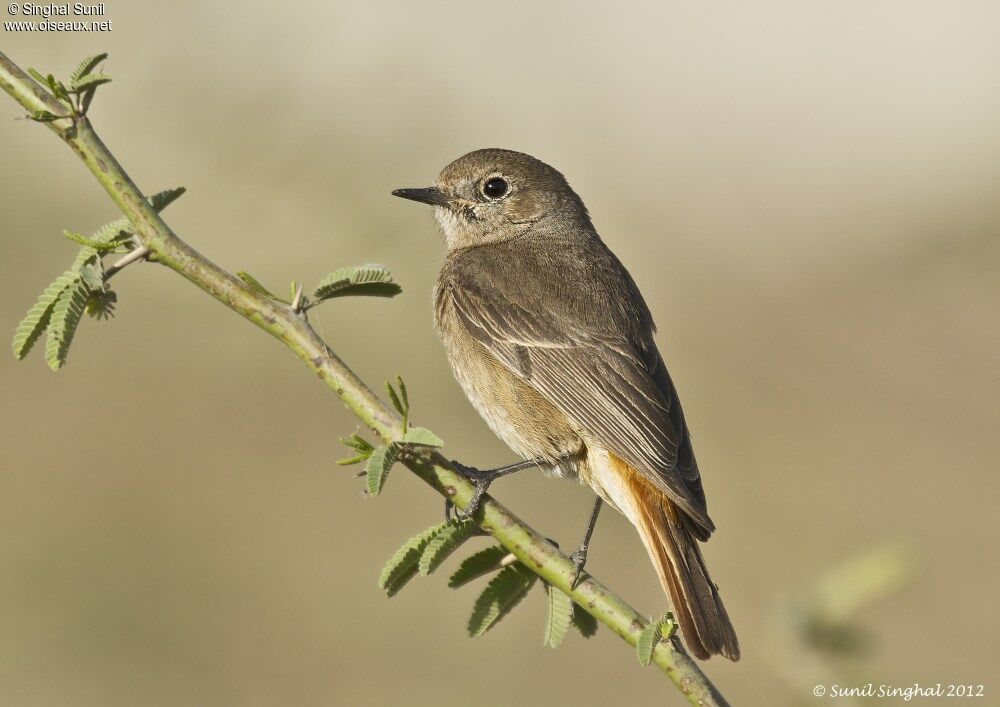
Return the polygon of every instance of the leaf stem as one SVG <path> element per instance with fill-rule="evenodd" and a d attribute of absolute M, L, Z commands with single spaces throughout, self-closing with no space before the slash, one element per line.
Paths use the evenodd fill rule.
<path fill-rule="evenodd" d="M 86 115 L 67 116 L 63 105 L 42 88 L 0 52 L 0 87 L 29 111 L 48 110 L 61 119 L 45 123 L 71 147 L 134 226 L 137 239 L 155 260 L 171 269 L 227 307 L 281 341 L 344 402 L 345 406 L 386 443 L 401 441 L 403 433 L 401 417 L 378 398 L 293 309 L 270 300 L 193 249 L 169 228 L 97 135 Z M 483 528 L 535 573 L 570 596 L 576 603 L 634 647 L 648 621 L 632 607 L 588 574 L 574 589 L 575 566 L 572 561 L 545 538 L 493 498 L 485 495 L 477 519 Z M 726 701 L 676 639 L 658 643 L 651 658 L 692 703 L 698 705 L 727 705 Z M 476 490 L 470 482 L 451 469 L 446 459 L 435 451 L 412 455 L 402 461 L 420 478 L 464 510 Z"/>
<path fill-rule="evenodd" d="M 144 259 L 151 254 L 151 250 L 145 246 L 139 246 L 108 267 L 105 271 L 104 281 L 107 281 L 118 272 L 134 262 Z"/>

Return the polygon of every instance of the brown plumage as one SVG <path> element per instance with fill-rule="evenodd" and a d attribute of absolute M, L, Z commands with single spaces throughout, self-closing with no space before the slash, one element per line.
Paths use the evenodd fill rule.
<path fill-rule="evenodd" d="M 583 204 L 558 171 L 527 155 L 503 150 L 480 150 L 458 159 L 443 170 L 435 187 L 396 192 L 402 196 L 434 204 L 448 250 L 435 290 L 435 323 L 458 381 L 486 422 L 516 453 L 527 459 L 545 458 L 555 475 L 583 480 L 636 526 L 670 600 L 690 651 L 701 659 L 717 653 L 736 661 L 740 655 L 736 636 L 715 586 L 709 576 L 698 545 L 714 532 L 680 402 L 653 339 L 654 327 L 650 312 L 629 273 L 598 236 Z"/>

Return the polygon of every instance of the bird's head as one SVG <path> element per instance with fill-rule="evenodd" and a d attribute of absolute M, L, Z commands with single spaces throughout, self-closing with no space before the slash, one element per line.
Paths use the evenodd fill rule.
<path fill-rule="evenodd" d="M 476 150 L 460 157 L 442 170 L 435 185 L 430 187 L 398 189 L 392 192 L 395 196 L 433 205 L 449 250 L 505 241 L 554 222 L 570 228 L 590 224 L 586 208 L 560 172 L 530 155 L 508 150 L 492 148 Z"/>

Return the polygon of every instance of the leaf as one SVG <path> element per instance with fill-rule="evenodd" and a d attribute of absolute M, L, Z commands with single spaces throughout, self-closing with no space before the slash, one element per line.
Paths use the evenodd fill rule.
<path fill-rule="evenodd" d="M 393 281 L 389 270 L 380 265 L 370 264 L 340 269 L 330 274 L 321 281 L 314 291 L 314 298 L 318 301 L 344 296 L 368 296 L 393 297 L 402 291 L 401 287 Z"/>
<path fill-rule="evenodd" d="M 442 447 L 444 443 L 441 439 L 428 429 L 420 427 L 410 427 L 403 436 L 402 442 L 406 444 L 433 447 Z"/>
<path fill-rule="evenodd" d="M 380 494 L 389 471 L 398 458 L 400 448 L 394 442 L 388 445 L 376 448 L 369 457 L 366 469 L 367 481 L 369 494 L 374 497 Z"/>
<path fill-rule="evenodd" d="M 60 296 L 76 277 L 70 271 L 62 275 L 47 287 L 40 297 L 17 327 L 12 343 L 13 353 L 18 360 L 23 360 L 49 325 L 53 309 Z"/>
<path fill-rule="evenodd" d="M 86 262 L 77 269 L 79 275 L 90 291 L 99 291 L 103 289 L 104 283 L 104 272 L 103 265 L 99 259 L 95 258 L 93 262 Z"/>
<path fill-rule="evenodd" d="M 647 666 L 650 664 L 655 647 L 661 636 L 660 622 L 655 621 L 649 623 L 640 634 L 636 647 L 638 659 L 642 666 Z"/>
<path fill-rule="evenodd" d="M 371 452 L 375 449 L 368 441 L 356 434 L 352 434 L 352 436 L 348 438 L 342 438 L 341 442 L 347 446 L 362 452 Z"/>
<path fill-rule="evenodd" d="M 428 543 L 421 556 L 419 564 L 419 572 L 423 575 L 429 575 L 434 571 L 456 550 L 467 540 L 479 531 L 479 526 L 470 520 L 455 520 L 450 522 Z"/>
<path fill-rule="evenodd" d="M 34 68 L 28 68 L 27 73 L 36 81 L 43 86 L 47 86 L 48 84 L 47 78 Z"/>
<path fill-rule="evenodd" d="M 548 613 L 543 644 L 555 649 L 564 639 L 572 621 L 574 604 L 571 598 L 561 590 L 550 583 L 547 587 L 548 593 Z"/>
<path fill-rule="evenodd" d="M 146 198 L 158 213 L 175 201 L 186 192 L 186 187 L 178 187 L 159 192 Z"/>
<path fill-rule="evenodd" d="M 72 73 L 70 77 L 71 83 L 73 83 L 90 73 L 96 68 L 98 64 L 107 59 L 108 53 L 105 52 L 85 58 Z"/>
<path fill-rule="evenodd" d="M 58 370 L 65 364 L 70 345 L 85 308 L 89 291 L 87 285 L 78 274 L 69 273 L 73 278 L 68 287 L 61 293 L 53 308 L 49 325 L 46 349 L 46 360 L 52 370 Z"/>
<path fill-rule="evenodd" d="M 400 397 L 389 381 L 385 381 L 385 387 L 390 400 L 394 407 L 401 416 L 406 416 L 406 410 Z"/>
<path fill-rule="evenodd" d="M 366 454 L 360 453 L 354 456 L 339 459 L 335 463 L 340 466 L 348 466 L 357 464 L 368 459 L 370 455 Z"/>
<path fill-rule="evenodd" d="M 113 291 L 109 289 L 104 289 L 90 292 L 86 305 L 86 311 L 88 315 L 97 320 L 106 320 L 114 317 L 114 313 L 117 301 L 117 294 Z"/>
<path fill-rule="evenodd" d="M 351 438 L 342 438 L 341 442 L 347 446 L 355 450 L 359 453 L 352 457 L 341 459 L 336 462 L 338 465 L 345 466 L 355 464 L 366 460 L 370 457 L 374 447 L 364 439 L 356 434 L 352 434 Z"/>
<path fill-rule="evenodd" d="M 51 122 L 62 117 L 45 110 L 38 110 L 32 112 L 29 116 L 30 119 L 38 122 Z"/>
<path fill-rule="evenodd" d="M 66 230 L 63 232 L 65 237 L 72 241 L 101 253 L 111 252 L 125 244 L 132 238 L 132 234 L 118 229 L 112 236 L 100 238 L 96 236 L 89 238 L 85 237 L 81 234 Z M 105 230 L 103 228 L 97 233 L 101 233 Z"/>
<path fill-rule="evenodd" d="M 99 261 L 97 250 L 86 247 L 82 247 L 70 268 L 71 272 L 79 274 L 84 267 L 94 265 Z"/>
<path fill-rule="evenodd" d="M 134 236 L 133 227 L 127 218 L 120 218 L 104 225 L 94 232 L 88 240 L 92 243 L 105 243 L 114 240 L 119 240 L 123 238 Z"/>
<path fill-rule="evenodd" d="M 584 638 L 589 638 L 596 634 L 598 627 L 598 623 L 596 619 L 577 604 L 573 604 L 573 610 L 572 623 Z"/>
<path fill-rule="evenodd" d="M 509 613 L 521 601 L 537 580 L 537 576 L 521 564 L 516 563 L 500 571 L 489 583 L 477 600 L 468 624 L 468 632 L 471 637 L 479 637 L 484 634 Z"/>
<path fill-rule="evenodd" d="M 48 74 L 45 78 L 45 82 L 53 94 L 60 100 L 68 102 L 70 99 L 66 87 L 51 74 Z"/>
<path fill-rule="evenodd" d="M 105 74 L 98 73 L 88 75 L 76 80 L 71 80 L 70 85 L 71 90 L 78 93 L 112 82 L 111 77 Z"/>
<path fill-rule="evenodd" d="M 493 546 L 480 551 L 465 559 L 454 573 L 450 577 L 448 586 L 454 589 L 464 585 L 473 580 L 501 569 L 501 561 L 508 553 L 505 547 L 499 546 Z"/>
<path fill-rule="evenodd" d="M 378 581 L 378 586 L 385 591 L 389 597 L 394 596 L 413 577 L 417 574 L 418 565 L 424 548 L 446 525 L 442 524 L 430 528 L 409 540 L 401 547 L 397 551 L 384 567 Z"/>
<path fill-rule="evenodd" d="M 410 409 L 407 390 L 404 381 L 398 373 L 396 379 L 398 389 L 402 404 L 405 411 L 406 412 L 400 413 L 407 417 Z"/>
<path fill-rule="evenodd" d="M 239 271 L 236 275 L 253 290 L 257 293 L 276 301 L 286 304 L 290 304 L 290 301 L 279 297 L 270 291 L 251 275 L 244 271 Z"/>

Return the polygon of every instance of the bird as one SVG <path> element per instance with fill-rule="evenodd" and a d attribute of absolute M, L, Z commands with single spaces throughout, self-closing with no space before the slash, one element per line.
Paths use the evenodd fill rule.
<path fill-rule="evenodd" d="M 602 503 L 610 505 L 635 525 L 671 605 L 689 651 L 701 660 L 718 654 L 736 662 L 740 654 L 737 636 L 699 546 L 715 532 L 678 394 L 654 340 L 655 326 L 649 309 L 630 273 L 597 233 L 585 204 L 558 170 L 526 153 L 491 147 L 470 152 L 445 166 L 432 187 L 396 189 L 392 195 L 431 205 L 443 235 L 445 255 L 434 290 L 434 323 L 457 381 L 485 422 L 523 461 L 489 471 L 452 463 L 476 484 L 476 492 L 464 513 L 474 515 L 489 484 L 498 477 L 536 465 L 555 477 L 578 480 L 592 488 L 597 497 L 582 545 L 572 556 L 579 577 Z"/>

